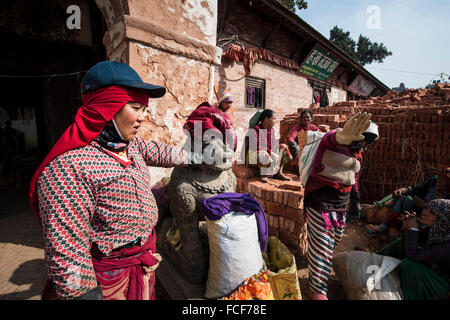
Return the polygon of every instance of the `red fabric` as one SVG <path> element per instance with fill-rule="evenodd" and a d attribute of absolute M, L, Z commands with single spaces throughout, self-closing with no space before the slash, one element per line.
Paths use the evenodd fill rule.
<path fill-rule="evenodd" d="M 336 142 L 336 131 L 332 131 L 324 135 L 320 142 L 313 161 L 310 177 L 313 179 L 308 179 L 305 189 L 305 197 L 311 192 L 324 186 L 330 186 L 338 190 L 342 193 L 350 192 L 353 189 L 356 193 L 358 190 L 358 174 L 355 175 L 356 183 L 353 185 L 345 185 L 337 181 L 320 175 L 320 172 L 324 169 L 324 165 L 322 163 L 322 159 L 324 152 L 328 149 L 334 152 L 337 152 L 347 156 L 355 158 L 362 163 L 362 154 L 360 151 L 356 152 L 351 151 L 346 145 L 341 145 Z"/>
<path fill-rule="evenodd" d="M 308 126 L 305 126 L 301 124 L 296 124 L 289 132 L 287 136 L 287 141 L 289 142 L 293 142 L 295 141 L 298 145 L 298 133 L 302 131 L 319 131 L 319 128 L 313 124 L 309 124 Z"/>
<path fill-rule="evenodd" d="M 136 246 L 129 248 L 124 248 L 118 251 L 113 252 L 110 256 L 104 256 L 100 254 L 93 253 L 92 260 L 96 274 L 97 280 L 104 287 L 112 288 L 126 278 L 129 278 L 129 281 L 125 287 L 127 300 L 143 300 L 143 291 L 145 290 L 144 275 L 142 266 L 152 267 L 160 262 L 152 255 L 156 250 L 156 237 L 154 231 L 146 243 L 142 247 Z M 153 282 L 152 291 L 149 298 L 154 299 L 154 275 L 151 280 Z"/>
<path fill-rule="evenodd" d="M 260 127 L 259 125 L 255 125 L 253 128 L 256 132 L 257 141 L 256 145 L 257 147 L 257 151 L 263 150 L 267 152 L 269 154 L 271 154 L 272 150 L 273 128 L 267 129 L 263 128 L 265 127 Z M 260 147 L 260 137 L 261 133 L 260 130 L 266 130 L 266 142 L 262 141 Z"/>
<path fill-rule="evenodd" d="M 136 246 L 115 251 L 109 256 L 105 256 L 94 246 L 92 253 L 92 260 L 96 274 L 97 281 L 101 284 L 102 288 L 118 288 L 117 292 L 122 289 L 126 291 L 127 300 L 143 300 L 142 294 L 145 288 L 144 279 L 144 275 L 142 269 L 142 265 L 149 266 L 153 266 L 159 262 L 152 254 L 156 249 L 156 237 L 154 231 L 147 241 L 142 247 Z M 51 281 L 47 279 L 42 295 L 42 300 L 57 300 L 61 299 L 57 294 L 52 285 Z M 155 299 L 154 285 L 155 279 L 154 275 L 149 280 L 153 283 L 149 285 L 151 292 L 149 293 L 150 301 Z M 120 282 L 128 276 L 129 279 L 124 288 L 120 288 Z M 114 297 L 109 297 L 103 291 L 103 300 L 110 298 L 114 299 Z M 122 292 L 118 292 L 117 296 L 122 296 Z"/>
<path fill-rule="evenodd" d="M 53 147 L 32 177 L 29 191 L 30 203 L 39 220 L 39 207 L 37 199 L 36 185 L 39 177 L 46 165 L 60 155 L 68 151 L 85 146 L 98 136 L 108 121 L 112 120 L 115 114 L 128 102 L 137 102 L 148 106 L 148 92 L 120 86 L 111 86 L 103 88 L 82 95 L 82 100 L 83 104 L 78 110 L 73 123 L 63 134 Z"/>
<path fill-rule="evenodd" d="M 222 55 L 234 61 L 243 63 L 244 68 L 246 76 L 250 75 L 253 66 L 257 60 L 262 60 L 273 63 L 278 66 L 294 70 L 298 70 L 299 68 L 298 64 L 294 61 L 290 59 L 282 57 L 267 50 L 262 48 L 246 48 L 242 46 L 234 45 L 230 45 L 227 49 Z"/>
<path fill-rule="evenodd" d="M 208 130 L 214 130 L 220 133 L 222 137 L 224 143 L 230 143 L 226 139 L 226 131 L 231 130 L 233 134 L 234 150 L 235 151 L 237 147 L 237 137 L 232 126 L 231 120 L 228 114 L 223 112 L 218 109 L 213 105 L 207 102 L 204 102 L 197 107 L 189 116 L 185 123 L 183 128 L 189 131 L 189 132 L 193 138 L 194 134 L 194 125 L 196 121 L 201 122 L 202 128 L 202 138 L 204 133 Z"/>
<path fill-rule="evenodd" d="M 251 129 L 255 130 L 256 136 L 256 150 L 250 149 L 250 147 L 254 147 L 255 146 L 251 145 L 249 140 L 251 136 L 247 133 L 244 140 L 244 141 L 243 149 L 245 157 L 247 155 L 249 151 L 256 152 L 263 150 L 267 152 L 270 155 L 272 151 L 272 140 L 274 139 L 273 134 L 273 129 L 266 129 L 260 126 L 260 125 L 256 125 L 249 129 L 250 131 Z M 261 133 L 260 130 L 262 129 L 266 130 L 266 141 L 262 141 L 260 146 L 260 137 Z M 261 166 L 263 166 L 262 163 Z M 260 165 L 259 163 L 258 166 Z"/>

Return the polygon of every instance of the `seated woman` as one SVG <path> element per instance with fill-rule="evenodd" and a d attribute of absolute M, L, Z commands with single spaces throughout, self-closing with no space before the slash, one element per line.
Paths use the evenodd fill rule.
<path fill-rule="evenodd" d="M 403 222 L 402 237 L 396 240 L 378 252 L 377 253 L 381 255 L 391 256 L 395 258 L 402 259 L 400 266 L 400 279 L 404 297 L 405 300 L 434 300 L 447 298 L 450 291 L 450 200 L 446 199 L 437 199 L 431 201 L 424 207 L 421 218 L 417 219 L 416 214 L 407 212 L 400 218 Z"/>
<path fill-rule="evenodd" d="M 300 113 L 299 119 L 299 123 L 292 127 L 289 132 L 287 136 L 287 142 L 291 153 L 294 158 L 298 155 L 299 151 L 298 143 L 298 133 L 302 131 L 318 131 L 319 129 L 318 127 L 311 123 L 313 120 L 313 112 L 309 110 L 305 110 Z"/>
<path fill-rule="evenodd" d="M 387 234 L 390 223 L 397 221 L 396 218 L 406 211 L 410 212 L 415 211 L 420 218 L 423 209 L 426 203 L 436 198 L 446 199 L 450 199 L 450 167 L 440 170 L 439 174 L 427 178 L 422 183 L 407 187 L 394 190 L 392 194 L 386 197 L 380 201 L 376 201 L 374 205 L 366 210 L 374 210 L 378 207 L 386 206 L 389 210 L 388 214 L 381 224 L 366 231 L 370 234 Z"/>
<path fill-rule="evenodd" d="M 276 118 L 276 115 L 274 111 L 266 108 L 265 110 L 254 116 L 250 122 L 250 128 L 245 138 L 244 144 L 243 155 L 245 155 L 245 163 L 248 167 L 252 167 L 258 169 L 258 174 L 262 182 L 268 182 L 267 176 L 272 176 L 275 178 L 283 180 L 292 180 L 283 174 L 283 166 L 293 158 L 289 151 L 289 148 L 284 144 L 279 144 L 277 149 L 276 147 L 275 138 L 273 130 Z M 256 124 L 252 126 L 255 122 Z"/>

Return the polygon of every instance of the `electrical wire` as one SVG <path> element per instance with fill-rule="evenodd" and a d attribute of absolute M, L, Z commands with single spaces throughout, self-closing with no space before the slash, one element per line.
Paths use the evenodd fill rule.
<path fill-rule="evenodd" d="M 82 71 L 74 72 L 70 73 L 58 74 L 38 75 L 0 75 L 0 78 L 42 78 L 53 77 L 68 76 L 86 73 L 89 70 L 86 70 Z"/>
<path fill-rule="evenodd" d="M 395 72 L 408 73 L 413 74 L 428 75 L 435 76 L 437 75 L 433 73 L 426 73 L 416 72 L 400 70 L 388 69 L 375 67 L 369 66 L 365 67 L 379 70 Z M 441 73 L 437 74 L 438 75 L 441 75 L 439 74 Z"/>

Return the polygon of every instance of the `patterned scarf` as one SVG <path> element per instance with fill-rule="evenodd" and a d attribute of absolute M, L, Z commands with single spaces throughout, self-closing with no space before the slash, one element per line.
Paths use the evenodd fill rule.
<path fill-rule="evenodd" d="M 95 139 L 101 146 L 111 151 L 115 152 L 119 152 L 124 150 L 128 147 L 129 141 L 122 140 L 116 129 L 111 121 L 108 121 L 102 131 Z"/>
<path fill-rule="evenodd" d="M 435 222 L 431 228 L 428 238 L 428 245 L 450 241 L 450 200 L 446 199 L 437 199 L 429 202 L 428 206 L 437 217 Z"/>

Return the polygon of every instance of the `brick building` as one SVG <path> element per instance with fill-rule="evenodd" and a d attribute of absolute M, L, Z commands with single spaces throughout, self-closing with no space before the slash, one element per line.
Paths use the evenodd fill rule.
<path fill-rule="evenodd" d="M 364 99 L 370 96 L 384 95 L 389 89 L 360 65 L 298 16 L 274 0 L 256 0 L 250 1 L 218 0 L 218 13 L 217 45 L 223 49 L 221 65 L 216 67 L 215 86 L 218 93 L 228 90 L 234 95 L 233 115 L 241 144 L 248 126 L 248 121 L 258 108 L 268 108 L 277 111 L 279 121 L 286 115 L 317 101 L 329 105 L 340 101 Z M 275 131 L 279 133 L 278 124 Z"/>
<path fill-rule="evenodd" d="M 151 100 L 146 124 L 140 132 L 141 136 L 182 146 L 185 139 L 182 126 L 189 113 L 203 101 L 212 100 L 214 67 L 220 65 L 221 49 L 216 46 L 217 0 L 200 1 L 132 0 L 49 0 L 44 3 L 25 0 L 6 0 L 1 2 L 0 31 L 6 47 L 0 54 L 0 80 L 4 94 L 0 111 L 3 118 L 11 120 L 14 128 L 26 133 L 25 138 L 29 149 L 25 150 L 27 161 L 38 154 L 22 180 L 27 184 L 33 170 L 72 121 L 81 101 L 79 88 L 84 72 L 97 62 L 104 60 L 114 60 L 124 62 L 135 68 L 144 81 L 166 86 L 168 92 L 162 99 Z M 67 8 L 75 4 L 80 10 L 81 29 L 69 29 L 66 24 L 72 13 Z M 170 174 L 170 170 L 151 169 L 153 183 Z"/>
<path fill-rule="evenodd" d="M 44 5 L 28 0 L 4 0 L 2 4 L 0 31 L 8 47 L 0 53 L 0 74 L 18 76 L 0 78 L 5 93 L 1 107 L 16 129 L 25 132 L 26 152 L 34 154 L 39 150 L 39 162 L 71 122 L 81 102 L 79 87 L 84 72 L 98 61 L 107 60 L 121 61 L 135 68 L 143 80 L 167 87 L 167 94 L 161 99 L 151 100 L 146 122 L 139 134 L 144 137 L 181 146 L 185 139 L 182 127 L 186 118 L 202 101 L 216 102 L 215 92 L 230 90 L 235 98 L 235 125 L 241 141 L 248 126 L 248 120 L 257 108 L 273 108 L 279 113 L 279 120 L 301 107 L 309 106 L 314 96 L 327 98 L 329 104 L 365 96 L 360 90 L 369 85 L 366 95 L 383 95 L 388 88 L 304 21 L 274 0 L 191 0 L 187 1 L 151 0 L 48 0 Z M 66 21 L 72 16 L 68 9 L 73 4 L 80 8 L 81 29 L 69 29 Z M 170 174 L 170 169 L 150 169 L 153 183 Z M 257 89 L 257 100 L 249 100 L 247 88 Z M 246 61 L 238 61 L 241 54 Z M 27 88 L 27 94 L 22 94 L 23 88 Z M 314 64 L 321 66 L 322 70 L 315 68 Z"/>

